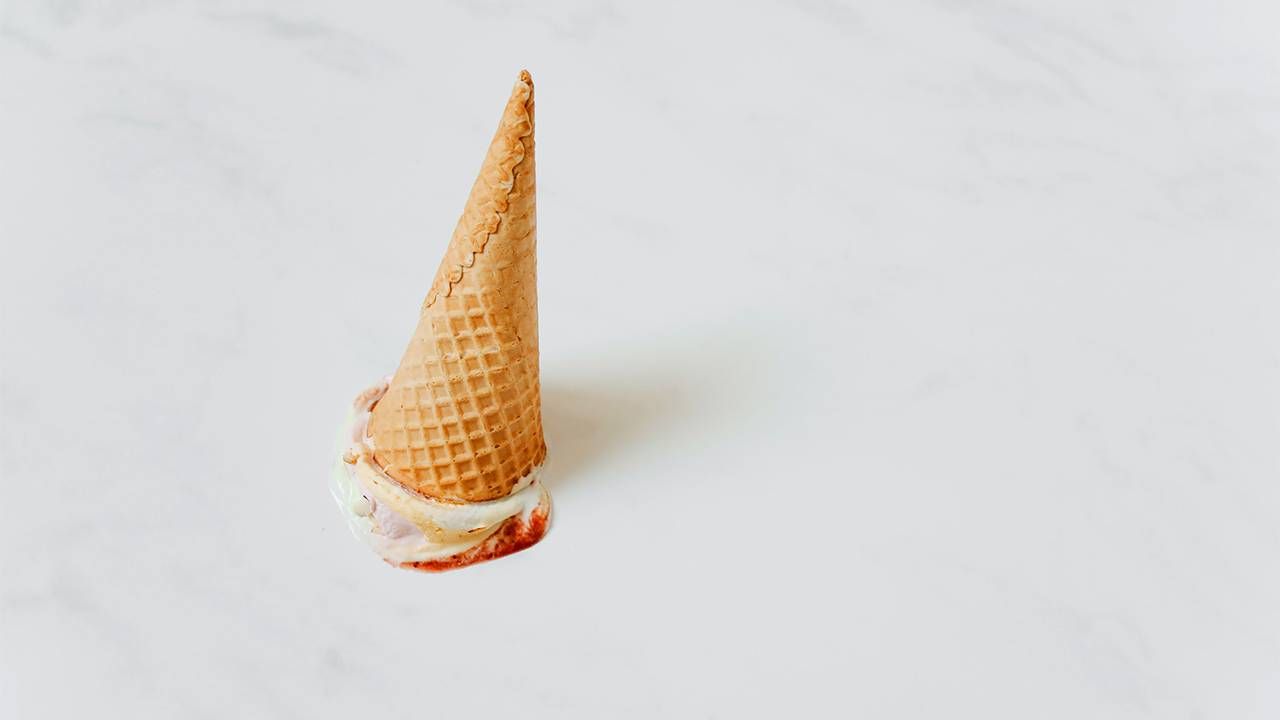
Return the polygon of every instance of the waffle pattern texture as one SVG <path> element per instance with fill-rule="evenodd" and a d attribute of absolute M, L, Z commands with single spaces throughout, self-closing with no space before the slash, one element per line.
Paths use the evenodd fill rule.
<path fill-rule="evenodd" d="M 471 194 L 424 304 L 417 328 L 384 397 L 373 408 L 369 429 L 376 461 L 398 482 L 429 497 L 456 502 L 477 502 L 502 497 L 545 459 L 539 376 L 536 282 L 536 234 L 533 84 L 528 72 L 520 73 Z"/>

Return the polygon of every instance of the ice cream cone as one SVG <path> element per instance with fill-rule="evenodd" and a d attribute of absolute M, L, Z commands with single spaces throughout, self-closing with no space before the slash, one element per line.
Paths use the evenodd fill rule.
<path fill-rule="evenodd" d="M 541 423 L 535 257 L 536 233 L 533 84 L 528 72 L 520 73 L 465 208 L 424 303 L 418 325 L 384 396 L 373 407 L 367 432 L 375 461 L 389 476 L 410 490 L 447 502 L 478 502 L 504 497 L 545 460 L 546 450 Z"/>

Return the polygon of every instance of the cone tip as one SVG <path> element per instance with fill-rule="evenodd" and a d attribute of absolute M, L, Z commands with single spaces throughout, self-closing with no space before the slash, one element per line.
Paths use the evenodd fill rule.
<path fill-rule="evenodd" d="M 518 81 L 525 83 L 532 85 L 532 79 L 531 75 L 527 69 L 522 69 L 519 74 Z"/>

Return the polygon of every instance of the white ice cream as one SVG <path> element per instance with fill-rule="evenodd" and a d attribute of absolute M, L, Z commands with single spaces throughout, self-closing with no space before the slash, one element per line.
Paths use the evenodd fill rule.
<path fill-rule="evenodd" d="M 366 437 L 371 408 L 387 390 L 385 381 L 358 397 L 342 441 L 344 449 L 333 471 L 331 491 L 347 517 L 353 533 L 368 544 L 383 558 L 394 564 L 444 559 L 466 551 L 488 539 L 507 518 L 519 515 L 527 519 L 538 506 L 549 501 L 538 477 L 540 466 L 519 481 L 511 494 L 491 501 L 468 503 L 450 503 L 429 498 L 405 488 L 386 474 L 373 459 L 371 438 Z"/>

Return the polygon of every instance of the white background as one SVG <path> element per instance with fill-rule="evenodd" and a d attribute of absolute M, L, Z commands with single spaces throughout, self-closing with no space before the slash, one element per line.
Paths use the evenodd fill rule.
<path fill-rule="evenodd" d="M 0 280 L 3 294 L 0 539 L 0 718 L 653 717 L 1077 718 L 1274 719 L 1280 712 L 1280 15 L 1274 3 L 793 2 L 724 4 L 225 2 L 0 2 Z M 395 365 L 519 68 L 537 81 L 542 369 L 556 526 L 532 551 L 441 577 L 391 570 L 351 537 L 325 488 L 337 432 L 351 397 Z"/>

